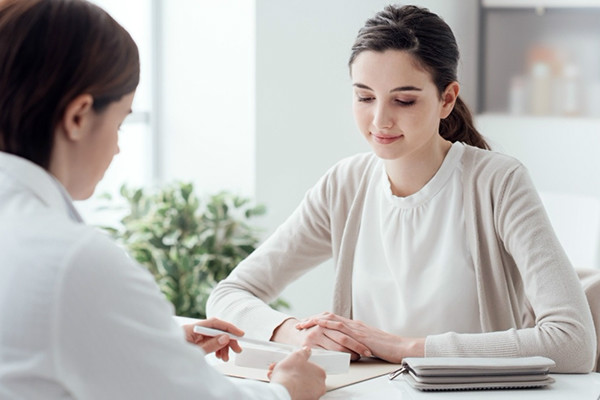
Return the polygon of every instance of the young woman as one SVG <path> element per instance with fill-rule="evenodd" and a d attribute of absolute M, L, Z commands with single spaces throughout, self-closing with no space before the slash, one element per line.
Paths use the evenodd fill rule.
<path fill-rule="evenodd" d="M 354 358 L 370 355 L 396 363 L 408 356 L 547 356 L 556 361 L 556 372 L 589 372 L 595 363 L 596 341 L 591 313 L 578 279 L 554 233 L 525 167 L 511 157 L 488 151 L 486 142 L 474 127 L 468 109 L 460 98 L 456 72 L 459 54 L 454 35 L 446 23 L 428 10 L 412 6 L 388 6 L 364 24 L 353 46 L 349 63 L 354 93 L 354 115 L 360 131 L 373 150 L 336 163 L 308 193 L 299 207 L 275 233 L 217 286 L 209 300 L 209 313 L 230 320 L 255 335 L 280 341 L 351 352 Z M 332 313 L 325 313 L 302 320 L 271 310 L 265 303 L 277 297 L 284 287 L 309 269 L 332 256 L 336 266 Z"/>
<path fill-rule="evenodd" d="M 0 0 L 0 282 L 0 398 L 89 399 L 242 399 L 315 399 L 325 392 L 324 370 L 307 361 L 311 350 L 304 349 L 292 354 L 271 370 L 271 385 L 243 380 L 235 384 L 210 368 L 204 359 L 205 352 L 216 351 L 219 358 L 227 359 L 229 348 L 239 352 L 239 345 L 224 335 L 212 339 L 194 334 L 190 325 L 182 329 L 172 319 L 172 307 L 161 294 L 152 277 L 106 237 L 82 222 L 70 199 L 88 199 L 118 150 L 118 129 L 129 113 L 139 78 L 139 60 L 137 47 L 127 32 L 101 9 L 83 0 Z M 244 332 L 227 322 L 211 319 L 198 324 L 225 330 L 240 335 Z M 204 352 L 188 343 L 200 344 Z"/>

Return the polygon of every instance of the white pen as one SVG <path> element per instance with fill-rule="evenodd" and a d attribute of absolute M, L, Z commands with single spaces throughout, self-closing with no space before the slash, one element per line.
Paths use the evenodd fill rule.
<path fill-rule="evenodd" d="M 289 351 L 295 351 L 301 348 L 296 346 L 276 342 L 260 340 L 259 339 L 247 338 L 242 336 L 238 336 L 228 332 L 196 325 L 194 328 L 194 332 L 207 336 L 212 336 L 210 337 L 218 336 L 224 334 L 235 340 L 239 342 L 252 344 L 264 346 L 268 346 L 280 348 Z"/>

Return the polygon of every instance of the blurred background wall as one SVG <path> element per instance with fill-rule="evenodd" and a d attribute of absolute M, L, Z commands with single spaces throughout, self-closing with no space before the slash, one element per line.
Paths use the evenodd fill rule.
<path fill-rule="evenodd" d="M 98 192 L 113 191 L 124 181 L 142 185 L 179 180 L 191 180 L 202 193 L 226 189 L 252 197 L 267 206 L 268 214 L 260 222 L 265 238 L 296 208 L 304 194 L 329 167 L 344 156 L 369 150 L 356 129 L 351 111 L 352 93 L 347 62 L 355 35 L 366 19 L 389 3 L 379 0 L 135 0 L 96 0 L 129 29 L 140 47 L 142 58 L 142 80 L 131 117 L 121 133 L 121 152 Z M 579 267 L 600 267 L 600 23 L 600 0 L 424 0 L 413 2 L 440 14 L 453 29 L 461 51 L 459 73 L 462 97 L 476 114 L 477 128 L 491 140 L 495 150 L 514 155 L 527 166 L 573 263 Z M 329 261 L 310 272 L 285 290 L 282 296 L 291 303 L 293 312 L 303 316 L 331 309 L 332 266 Z M 94 221 L 93 201 L 80 205 Z"/>

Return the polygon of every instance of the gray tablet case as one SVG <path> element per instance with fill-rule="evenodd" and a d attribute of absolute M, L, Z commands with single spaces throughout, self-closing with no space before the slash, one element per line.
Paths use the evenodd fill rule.
<path fill-rule="evenodd" d="M 549 369 L 555 366 L 555 361 L 545 357 L 537 356 L 533 357 L 501 358 L 430 357 L 426 358 L 405 358 L 400 369 L 390 374 L 390 380 L 402 374 L 405 380 L 414 388 L 425 391 L 456 390 L 508 389 L 523 388 L 534 388 L 546 386 L 554 382 L 553 378 L 549 376 Z"/>

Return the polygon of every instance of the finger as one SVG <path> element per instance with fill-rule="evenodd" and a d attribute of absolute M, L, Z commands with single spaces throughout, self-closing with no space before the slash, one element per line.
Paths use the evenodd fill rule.
<path fill-rule="evenodd" d="M 303 359 L 308 360 L 310 357 L 312 352 L 310 347 L 307 346 L 303 346 L 300 350 L 295 351 L 294 353 L 299 354 Z"/>
<path fill-rule="evenodd" d="M 358 355 L 367 357 L 371 357 L 372 353 L 368 347 L 354 338 L 338 330 L 330 329 L 326 329 L 323 334 L 343 347 Z"/>
<path fill-rule="evenodd" d="M 229 344 L 229 348 L 230 348 L 236 353 L 241 353 L 243 349 L 242 348 L 236 340 L 230 340 L 228 346 Z"/>
<path fill-rule="evenodd" d="M 269 366 L 267 374 L 268 379 L 270 380 L 272 376 L 274 368 L 275 368 L 276 363 L 271 363 Z"/>
<path fill-rule="evenodd" d="M 328 350 L 336 351 L 341 352 L 352 353 L 352 350 L 342 345 L 335 340 L 331 338 L 332 335 L 327 335 L 324 331 L 319 341 L 318 346 Z"/>
<path fill-rule="evenodd" d="M 201 344 L 206 340 L 210 338 L 209 336 L 205 337 L 205 336 L 200 334 L 196 334 L 192 333 L 189 337 L 186 338 L 189 342 L 200 345 Z"/>
<path fill-rule="evenodd" d="M 371 357 L 373 356 L 372 352 L 368 346 L 364 344 L 361 340 L 357 338 L 357 333 L 347 324 L 339 321 L 323 320 L 316 321 L 320 327 L 325 329 L 326 335 L 339 344 L 353 352 L 366 357 Z"/>
<path fill-rule="evenodd" d="M 276 363 L 271 363 L 269 366 L 267 374 L 267 378 L 270 380 L 271 380 Z"/>
<path fill-rule="evenodd" d="M 210 318 L 206 320 L 200 321 L 195 325 L 199 325 L 216 329 L 222 330 L 233 334 L 239 336 L 244 336 L 244 331 L 232 324 L 228 322 L 215 318 Z"/>
<path fill-rule="evenodd" d="M 299 330 L 303 329 L 307 329 L 317 325 L 317 320 L 315 319 L 310 319 L 298 323 L 294 326 Z"/>
<path fill-rule="evenodd" d="M 227 335 L 220 335 L 218 336 L 209 338 L 202 343 L 200 343 L 201 346 L 206 353 L 211 353 L 221 349 L 221 348 L 228 347 L 228 343 L 231 341 Z"/>
<path fill-rule="evenodd" d="M 335 330 L 343 333 L 349 336 L 351 336 L 356 333 L 346 324 L 342 322 L 338 321 L 334 321 L 321 319 L 316 321 L 316 324 L 321 327 L 332 330 Z"/>
<path fill-rule="evenodd" d="M 225 362 L 229 361 L 229 348 L 227 347 L 225 347 L 219 350 L 218 351 L 218 352 L 220 356 L 219 358 Z"/>

